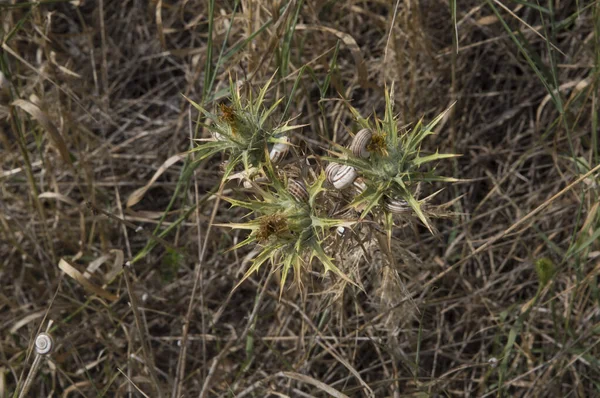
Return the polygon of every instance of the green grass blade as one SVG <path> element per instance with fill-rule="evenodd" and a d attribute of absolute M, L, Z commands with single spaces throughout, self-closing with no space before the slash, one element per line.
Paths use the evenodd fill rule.
<path fill-rule="evenodd" d="M 212 57 L 213 35 L 214 10 L 215 0 L 208 0 L 208 33 L 206 54 L 205 71 L 205 78 L 202 97 L 203 101 L 206 99 L 209 91 L 207 91 L 211 88 L 212 72 Z"/>

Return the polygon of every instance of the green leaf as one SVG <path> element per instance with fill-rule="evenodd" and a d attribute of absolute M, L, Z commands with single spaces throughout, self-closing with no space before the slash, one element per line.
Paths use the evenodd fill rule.
<path fill-rule="evenodd" d="M 349 278 L 333 264 L 332 259 L 328 257 L 321 246 L 318 242 L 313 242 L 312 247 L 312 252 L 311 254 L 317 257 L 323 265 L 325 269 L 325 274 L 330 271 L 334 272 L 334 273 L 347 282 L 357 287 L 360 287 Z"/>
<path fill-rule="evenodd" d="M 326 190 L 322 187 L 324 182 L 326 179 L 325 173 L 322 170 L 317 179 L 313 184 L 308 187 L 309 197 L 309 205 L 312 209 L 313 208 L 315 204 L 315 200 L 317 196 L 320 192 L 324 191 Z"/>
<path fill-rule="evenodd" d="M 285 118 L 286 118 L 293 99 L 295 99 L 295 93 L 300 82 L 304 72 L 307 67 L 307 65 L 303 65 L 300 69 L 296 78 L 294 84 L 290 93 L 288 97 L 288 100 L 280 120 L 281 124 Z"/>
<path fill-rule="evenodd" d="M 192 106 L 198 110 L 208 118 L 209 118 L 213 120 L 218 120 L 218 116 L 208 111 L 200 105 L 183 94 L 181 94 Z"/>
<path fill-rule="evenodd" d="M 254 102 L 254 113 L 258 114 L 262 105 L 265 96 L 267 92 L 272 81 L 276 75 L 277 71 L 270 77 L 270 78 L 266 83 L 260 90 L 257 98 Z"/>
<path fill-rule="evenodd" d="M 439 176 L 432 173 L 411 173 L 411 179 L 426 182 L 450 182 L 448 183 L 456 182 L 460 182 L 465 180 L 458 179 L 453 177 Z"/>
<path fill-rule="evenodd" d="M 266 121 L 271 115 L 283 100 L 283 97 L 274 102 L 275 103 L 262 114 L 259 124 L 262 126 L 264 125 Z"/>
<path fill-rule="evenodd" d="M 237 155 L 239 156 L 231 158 L 230 159 L 225 169 L 224 173 L 222 177 L 222 181 L 226 181 L 228 178 L 233 172 L 236 166 L 240 163 L 241 159 L 241 156 Z"/>
<path fill-rule="evenodd" d="M 203 92 L 202 97 L 204 101 L 207 98 L 208 92 L 207 90 L 211 87 L 211 79 L 213 74 L 211 73 L 212 67 L 212 56 L 213 34 L 214 11 L 215 1 L 213 0 L 208 0 L 208 31 L 207 46 L 205 54 L 206 54 L 205 73 L 205 79 L 203 87 Z"/>
<path fill-rule="evenodd" d="M 282 295 L 286 280 L 287 280 L 287 276 L 292 265 L 294 263 L 297 261 L 297 256 L 296 252 L 292 252 L 285 255 L 284 261 L 282 267 L 282 272 L 280 286 L 280 300 Z"/>
<path fill-rule="evenodd" d="M 570 257 L 579 253 L 586 249 L 591 245 L 596 242 L 597 242 L 600 237 L 600 228 L 595 230 L 593 234 L 587 239 L 586 239 L 572 248 L 575 250 L 570 251 L 568 254 L 569 258 Z"/>
<path fill-rule="evenodd" d="M 419 166 L 426 163 L 439 160 L 442 159 L 460 157 L 458 156 L 462 156 L 458 154 L 439 154 L 436 150 L 436 153 L 431 155 L 421 157 L 417 157 L 412 160 L 411 163 L 418 167 Z"/>
<path fill-rule="evenodd" d="M 373 194 L 368 197 L 368 204 L 364 210 L 363 211 L 360 217 L 360 220 L 363 220 L 366 215 L 370 214 L 373 208 L 379 205 L 385 191 L 385 189 L 379 189 Z"/>
<path fill-rule="evenodd" d="M 434 134 L 433 129 L 443 118 L 451 108 L 454 105 L 452 105 L 440 114 L 424 127 L 421 127 L 422 119 L 419 122 L 415 128 L 411 130 L 407 137 L 408 141 L 406 147 L 407 152 L 410 153 L 416 151 L 424 139 L 428 136 Z"/>
<path fill-rule="evenodd" d="M 278 248 L 269 246 L 264 248 L 262 252 L 253 260 L 252 265 L 245 274 L 242 278 L 235 286 L 231 291 L 234 291 L 247 279 L 255 272 L 259 270 L 262 265 L 268 260 L 273 258 Z"/>
<path fill-rule="evenodd" d="M 428 219 L 421 209 L 421 204 L 413 197 L 411 193 L 406 190 L 402 198 L 407 201 L 407 202 L 415 212 L 419 218 L 433 235 L 433 230 L 430 224 Z"/>
<path fill-rule="evenodd" d="M 229 252 L 234 251 L 256 241 L 256 237 L 254 234 L 250 234 L 246 239 L 230 248 L 226 251 Z M 231 227 L 227 224 L 220 224 L 222 225 L 215 224 L 215 226 Z"/>
<path fill-rule="evenodd" d="M 397 122 L 394 117 L 393 110 L 394 103 L 393 102 L 394 86 L 392 83 L 390 90 L 385 89 L 385 99 L 386 105 L 384 119 L 385 129 L 387 136 L 390 141 L 392 147 L 395 148 L 398 146 L 398 131 Z"/>
<path fill-rule="evenodd" d="M 257 223 L 251 222 L 247 222 L 249 223 L 217 223 L 213 224 L 214 226 L 219 227 L 225 227 L 235 229 L 256 230 L 260 228 L 260 227 Z"/>
<path fill-rule="evenodd" d="M 322 218 L 314 216 L 311 216 L 312 222 L 312 226 L 315 228 L 320 228 L 322 232 L 327 228 L 332 228 L 341 226 L 345 227 L 349 227 L 357 223 L 354 221 L 338 219 Z"/>

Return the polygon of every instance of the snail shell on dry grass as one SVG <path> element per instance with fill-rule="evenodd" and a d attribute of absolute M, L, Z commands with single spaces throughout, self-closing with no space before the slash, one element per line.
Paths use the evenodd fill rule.
<path fill-rule="evenodd" d="M 46 355 L 52 352 L 54 346 L 54 342 L 52 338 L 48 333 L 42 332 L 36 337 L 35 344 L 35 351 L 40 355 Z"/>
<path fill-rule="evenodd" d="M 287 154 L 289 150 L 289 138 L 285 136 L 281 137 L 277 137 L 282 140 L 286 143 L 280 142 L 275 143 L 270 151 L 269 156 L 271 161 L 276 164 L 280 162 L 284 159 Z"/>
<path fill-rule="evenodd" d="M 327 167 L 325 171 L 326 177 L 329 182 L 337 189 L 343 189 L 351 185 L 357 177 L 358 175 L 354 167 L 346 165 L 342 165 L 334 163 L 330 163 Z"/>
<path fill-rule="evenodd" d="M 368 152 L 367 147 L 371 141 L 372 137 L 372 132 L 368 129 L 362 129 L 355 135 L 351 143 L 350 149 L 356 157 L 367 158 L 370 156 L 369 150 Z"/>
<path fill-rule="evenodd" d="M 309 194 L 304 184 L 303 183 L 293 179 L 289 179 L 287 187 L 288 191 L 294 198 L 300 202 L 309 202 Z"/>
<path fill-rule="evenodd" d="M 396 214 L 409 214 L 412 210 L 410 206 L 406 201 L 398 199 L 389 199 L 389 198 L 385 200 L 384 205 L 385 209 L 390 212 Z"/>

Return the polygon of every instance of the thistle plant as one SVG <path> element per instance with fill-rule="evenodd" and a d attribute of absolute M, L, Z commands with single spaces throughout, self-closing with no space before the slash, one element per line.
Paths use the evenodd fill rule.
<path fill-rule="evenodd" d="M 248 209 L 256 216 L 253 220 L 243 223 L 219 224 L 225 227 L 250 230 L 249 236 L 230 250 L 237 249 L 254 243 L 260 246 L 260 253 L 252 262 L 251 266 L 236 287 L 268 261 L 274 269 L 281 268 L 281 293 L 285 284 L 289 271 L 293 270 L 295 284 L 301 284 L 302 269 L 309 265 L 315 257 L 321 262 L 325 274 L 330 271 L 350 283 L 354 283 L 336 266 L 325 252 L 323 242 L 332 228 L 352 226 L 354 221 L 328 218 L 324 216 L 326 210 L 318 197 L 327 191 L 322 187 L 326 177 L 322 172 L 308 187 L 303 181 L 285 177 L 280 179 L 273 167 L 271 162 L 267 160 L 264 168 L 271 184 L 264 188 L 254 184 L 259 199 L 246 201 L 229 198 L 223 198 L 233 205 Z"/>
<path fill-rule="evenodd" d="M 196 159 L 196 163 L 221 152 L 226 155 L 228 159 L 224 171 L 223 179 L 227 180 L 233 171 L 238 169 L 243 165 L 244 175 L 249 178 L 259 173 L 268 158 L 277 163 L 281 161 L 288 152 L 290 143 L 287 134 L 292 130 L 302 126 L 290 126 L 288 121 L 281 123 L 274 123 L 273 114 L 284 98 L 277 99 L 270 107 L 265 107 L 265 97 L 273 78 L 272 76 L 254 98 L 251 91 L 247 97 L 241 96 L 241 85 L 234 84 L 230 77 L 230 99 L 229 104 L 221 103 L 219 107 L 219 114 L 210 112 L 200 105 L 189 99 L 187 100 L 206 117 L 213 122 L 209 125 L 203 124 L 211 133 L 212 137 L 198 140 L 203 143 L 194 149 L 199 155 Z M 269 148 L 267 155 L 264 148 Z"/>
<path fill-rule="evenodd" d="M 454 157 L 459 155 L 437 153 L 421 156 L 421 144 L 426 137 L 433 134 L 433 129 L 443 117 L 445 112 L 424 126 L 421 119 L 410 131 L 401 133 L 398 128 L 398 122 L 393 113 L 393 85 L 390 93 L 386 90 L 386 105 L 384 119 L 374 118 L 374 123 L 362 117 L 356 109 L 349 105 L 350 110 L 362 129 L 355 135 L 349 148 L 338 146 L 336 151 L 331 152 L 338 157 L 326 157 L 330 163 L 327 169 L 328 180 L 339 190 L 354 184 L 361 191 L 352 201 L 349 206 L 362 212 L 361 219 L 373 213 L 383 214 L 388 236 L 393 228 L 392 215 L 414 212 L 431 232 L 432 227 L 420 202 L 414 195 L 417 183 L 438 181 L 455 182 L 454 178 L 435 175 L 435 170 L 423 171 L 421 166 L 441 159 Z"/>
<path fill-rule="evenodd" d="M 432 231 L 426 210 L 416 197 L 415 188 L 418 182 L 445 181 L 457 181 L 453 178 L 437 176 L 433 171 L 422 171 L 422 165 L 455 155 L 438 153 L 422 156 L 421 144 L 441 119 L 443 114 L 424 126 L 420 120 L 410 131 L 401 133 L 393 113 L 392 95 L 386 91 L 386 106 L 384 120 L 374 118 L 373 122 L 362 117 L 355 108 L 348 106 L 361 129 L 355 136 L 349 149 L 337 145 L 331 153 L 336 156 L 324 158 L 330 164 L 323 170 L 318 163 L 305 174 L 313 177 L 308 182 L 297 177 L 298 165 L 277 165 L 287 153 L 290 143 L 287 132 L 301 126 L 292 126 L 288 123 L 273 123 L 274 113 L 282 98 L 278 99 L 269 108 L 264 105 L 270 79 L 255 97 L 242 98 L 239 87 L 230 82 L 230 104 L 220 104 L 220 115 L 216 115 L 189 101 L 213 123 L 204 126 L 211 132 L 211 138 L 202 140 L 194 150 L 200 154 L 198 161 L 222 152 L 228 158 L 223 181 L 233 178 L 232 172 L 243 165 L 242 177 L 254 196 L 247 200 L 228 197 L 223 198 L 233 206 L 248 209 L 248 221 L 217 225 L 249 231 L 249 235 L 230 251 L 254 244 L 258 249 L 258 253 L 236 287 L 266 264 L 281 275 L 281 293 L 291 270 L 296 284 L 301 284 L 303 270 L 308 269 L 315 258 L 321 264 L 325 275 L 330 271 L 345 281 L 357 285 L 333 261 L 334 253 L 328 253 L 328 243 L 339 236 L 333 231 L 353 226 L 368 217 L 386 227 L 389 242 L 394 224 L 394 215 L 413 213 Z M 360 215 L 358 220 L 332 216 L 340 204 Z M 354 186 L 354 193 L 346 203 L 340 203 L 340 198 L 349 198 L 336 192 Z M 327 179 L 335 189 L 328 188 Z M 252 179 L 259 174 L 261 179 Z"/>

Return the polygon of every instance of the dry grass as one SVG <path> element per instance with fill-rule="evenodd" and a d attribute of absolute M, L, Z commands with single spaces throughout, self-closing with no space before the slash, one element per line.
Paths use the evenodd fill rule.
<path fill-rule="evenodd" d="M 587 397 L 600 395 L 600 330 L 598 176 L 598 71 L 600 59 L 600 3 L 591 1 L 531 2 L 459 2 L 454 16 L 451 3 L 424 1 L 240 1 L 233 16 L 234 2 L 163 0 L 46 1 L 39 4 L 10 0 L 0 3 L 2 88 L 0 95 L 0 397 L 14 397 L 34 360 L 29 347 L 51 318 L 56 350 L 41 364 L 31 386 L 30 396 L 114 396 L 357 397 L 444 396 Z M 190 148 L 190 137 L 207 133 L 196 127 L 196 112 L 180 94 L 214 108 L 225 93 L 230 76 L 249 87 L 259 87 L 278 70 L 269 98 L 286 97 L 287 116 L 299 116 L 293 124 L 307 124 L 296 136 L 296 153 L 323 155 L 329 139 L 344 144 L 353 121 L 341 97 L 364 113 L 384 114 L 384 86 L 395 81 L 395 99 L 402 126 L 430 119 L 457 102 L 425 146 L 464 156 L 438 165 L 439 173 L 467 180 L 447 187 L 433 202 L 452 202 L 453 217 L 433 220 L 435 237 L 414 219 L 395 230 L 390 251 L 384 240 L 345 235 L 334 242 L 338 263 L 365 287 L 363 292 L 331 276 L 309 275 L 302 291 L 287 288 L 280 299 L 277 276 L 264 269 L 232 292 L 252 256 L 251 249 L 225 252 L 245 236 L 211 225 L 238 220 L 244 213 L 221 202 L 216 194 L 236 195 L 237 185 L 219 186 L 219 159 L 204 160 L 191 172 L 191 157 L 176 156 Z M 65 260 L 94 293 L 58 267 Z M 443 186 L 423 186 L 422 198 Z M 536 273 L 536 264 L 555 269 Z"/>

